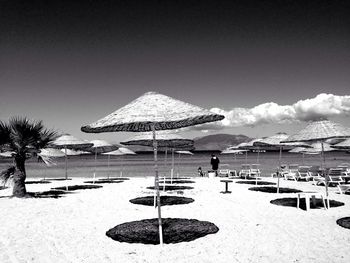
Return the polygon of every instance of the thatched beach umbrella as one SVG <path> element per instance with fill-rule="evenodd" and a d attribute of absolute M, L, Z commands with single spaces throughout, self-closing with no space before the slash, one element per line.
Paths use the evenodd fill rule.
<path fill-rule="evenodd" d="M 278 170 L 279 173 L 281 169 L 282 155 L 282 151 L 284 147 L 289 147 L 293 146 L 300 145 L 300 142 L 296 143 L 283 143 L 282 141 L 287 139 L 289 136 L 285 133 L 277 133 L 277 134 L 267 137 L 253 143 L 254 146 L 266 147 L 266 146 L 279 148 Z M 277 193 L 279 193 L 280 176 L 277 176 Z"/>
<path fill-rule="evenodd" d="M 104 140 L 93 140 L 89 142 L 93 144 L 90 149 L 94 152 L 95 157 L 94 158 L 94 166 L 93 181 L 94 183 L 96 176 L 97 156 L 98 153 L 101 153 L 110 152 L 118 149 L 118 146 L 112 144 Z"/>
<path fill-rule="evenodd" d="M 92 146 L 93 144 L 86 141 L 84 141 L 67 134 L 68 135 L 63 135 L 58 138 L 52 143 L 52 147 L 63 149 L 64 149 L 65 155 L 65 177 L 66 181 L 68 179 L 67 166 L 67 149 L 75 150 L 79 150 L 86 149 Z"/>
<path fill-rule="evenodd" d="M 243 142 L 239 144 L 236 146 L 234 147 L 237 149 L 241 149 L 248 150 L 245 153 L 245 161 L 247 165 L 247 153 L 249 150 L 258 149 L 258 147 L 253 145 L 255 144 L 253 143 L 255 143 L 261 140 L 261 139 L 257 138 L 259 139 L 254 139 L 248 142 Z M 259 162 L 259 150 L 257 153 L 257 162 Z"/>
<path fill-rule="evenodd" d="M 37 154 L 45 164 L 48 167 L 50 167 L 57 164 L 51 159 L 53 158 L 57 158 L 64 157 L 65 155 L 61 150 L 53 148 L 42 148 L 38 154 Z M 44 177 L 43 180 L 45 181 L 46 178 L 44 173 Z"/>
<path fill-rule="evenodd" d="M 328 139 L 335 138 L 346 138 L 350 137 L 350 129 L 344 127 L 339 124 L 326 120 L 316 121 L 310 123 L 303 129 L 297 133 L 287 138 L 284 142 L 321 142 L 321 148 L 322 156 L 324 153 L 324 141 Z M 328 190 L 328 178 L 325 174 L 326 181 L 325 185 L 326 189 L 326 196 L 328 203 L 329 207 Z M 323 159 L 323 172 L 325 167 L 325 159 Z"/>
<path fill-rule="evenodd" d="M 110 161 L 110 157 L 111 155 L 116 156 L 132 155 L 136 155 L 136 153 L 129 149 L 124 147 L 119 147 L 118 149 L 110 152 L 102 153 L 104 155 L 108 155 L 108 172 L 107 177 L 109 180 L 109 175 Z M 124 169 L 121 169 L 120 172 L 120 177 L 122 177 L 122 170 Z"/>
<path fill-rule="evenodd" d="M 84 126 L 80 129 L 85 132 L 97 133 L 102 132 L 124 131 L 137 132 L 143 132 L 152 131 L 153 138 L 153 142 L 155 170 L 155 186 L 157 194 L 158 215 L 159 227 L 160 243 L 163 244 L 162 232 L 161 209 L 159 190 L 158 165 L 157 162 L 157 149 L 156 130 L 166 130 L 175 129 L 221 120 L 225 117 L 214 113 L 200 107 L 189 104 L 155 92 L 148 92 L 130 103 L 109 115 L 89 125 Z"/>
<path fill-rule="evenodd" d="M 186 139 L 178 134 L 166 132 L 158 132 L 156 140 L 157 140 L 157 144 L 158 148 L 165 148 L 165 153 L 167 153 L 167 149 L 170 148 L 172 152 L 172 159 L 171 178 L 171 182 L 172 182 L 174 170 L 174 154 L 175 148 L 188 147 L 193 147 L 194 141 L 190 139 Z M 125 141 L 120 144 L 126 145 L 130 145 L 153 146 L 153 137 L 152 133 L 146 132 L 147 133 L 142 133 L 132 137 Z M 166 154 L 165 156 L 165 163 L 166 161 Z"/>
<path fill-rule="evenodd" d="M 334 145 L 331 145 L 332 148 L 342 150 L 350 150 L 350 139 L 347 139 L 343 141 Z"/>

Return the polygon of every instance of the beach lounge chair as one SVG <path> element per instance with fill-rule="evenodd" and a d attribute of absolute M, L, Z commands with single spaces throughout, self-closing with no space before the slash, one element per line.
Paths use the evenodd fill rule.
<path fill-rule="evenodd" d="M 250 175 L 249 176 L 253 178 L 260 178 L 261 176 L 261 172 L 259 168 L 260 165 L 258 164 L 252 164 L 251 167 L 250 171 Z"/>
<path fill-rule="evenodd" d="M 339 185 L 345 182 L 342 177 L 343 173 L 342 174 L 342 169 L 336 168 L 330 168 L 328 172 L 328 179 L 329 185 Z"/>
<path fill-rule="evenodd" d="M 312 179 L 312 177 L 310 173 L 310 166 L 299 166 L 297 174 L 297 180 L 303 180 L 310 181 L 308 180 Z"/>
<path fill-rule="evenodd" d="M 239 175 L 242 179 L 244 177 L 246 180 L 250 175 L 250 165 L 248 164 L 242 164 L 241 169 L 239 173 Z"/>
<path fill-rule="evenodd" d="M 233 169 L 234 170 L 229 170 L 229 176 L 234 177 L 238 177 L 238 175 L 237 171 Z"/>
<path fill-rule="evenodd" d="M 299 165 L 297 164 L 290 164 L 289 167 L 289 172 L 284 174 L 284 179 L 287 180 L 292 180 L 297 181 L 297 176 Z"/>
<path fill-rule="evenodd" d="M 220 169 L 218 175 L 220 177 L 228 177 L 229 175 L 229 170 L 227 169 Z"/>

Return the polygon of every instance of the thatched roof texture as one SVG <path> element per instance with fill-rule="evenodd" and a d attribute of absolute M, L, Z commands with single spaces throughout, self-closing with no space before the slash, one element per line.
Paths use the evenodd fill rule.
<path fill-rule="evenodd" d="M 103 118 L 91 124 L 82 127 L 81 130 L 84 132 L 94 133 L 122 131 L 143 132 L 151 131 L 153 123 L 155 130 L 164 130 L 175 129 L 224 119 L 224 116 L 213 113 L 200 107 L 189 104 L 155 92 L 148 92 L 123 107 Z"/>
<path fill-rule="evenodd" d="M 282 142 L 300 142 L 300 141 L 304 142 L 313 141 L 321 141 L 332 138 L 345 138 L 350 137 L 350 130 L 344 127 L 339 124 L 327 120 L 315 121 L 310 123 L 303 129 L 297 133 L 289 137 Z"/>
<path fill-rule="evenodd" d="M 171 148 L 186 147 L 193 147 L 194 143 L 194 141 L 190 139 L 186 139 L 181 136 L 177 134 L 165 132 L 158 132 L 157 135 L 156 139 L 158 147 L 167 147 Z M 152 133 L 148 132 L 146 133 L 141 133 L 136 135 L 124 142 L 121 142 L 121 144 L 126 145 L 132 145 L 153 146 L 153 140 Z"/>

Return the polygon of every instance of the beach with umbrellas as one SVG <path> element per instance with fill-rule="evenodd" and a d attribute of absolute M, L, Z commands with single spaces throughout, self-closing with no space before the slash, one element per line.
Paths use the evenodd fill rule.
<path fill-rule="evenodd" d="M 215 172 L 209 165 L 208 153 L 195 152 L 194 140 L 182 137 L 180 130 L 184 127 L 223 120 L 224 116 L 155 92 L 148 92 L 120 109 L 93 123 L 81 127 L 82 131 L 92 133 L 124 131 L 141 132 L 117 144 L 98 139 L 88 141 L 79 139 L 69 134 L 57 135 L 45 130 L 42 136 L 53 137 L 42 142 L 34 141 L 23 146 L 23 150 L 17 149 L 10 134 L 23 132 L 13 124 L 8 128 L 2 123 L 1 130 L 9 134 L 4 143 L 2 157 L 6 164 L 14 164 L 13 168 L 4 170 L 1 175 L 0 210 L 7 211 L 2 217 L 7 223 L 0 226 L 0 230 L 6 238 L 1 239 L 0 262 L 12 262 L 16 258 L 26 262 L 29 257 L 35 262 L 113 262 L 117 259 L 123 262 L 161 262 L 165 258 L 167 262 L 213 262 L 207 258 L 215 258 L 217 262 L 269 262 L 273 261 L 290 262 L 348 262 L 347 251 L 340 249 L 349 243 L 348 233 L 350 174 L 349 160 L 345 153 L 349 148 L 349 129 L 327 120 L 309 123 L 304 129 L 293 135 L 281 133 L 229 146 L 221 152 L 219 170 Z M 154 156 L 138 154 L 127 147 L 138 145 L 149 147 Z M 24 119 L 13 119 L 9 122 L 20 122 L 28 127 L 31 123 Z M 305 161 L 305 154 L 320 155 L 314 159 Z M 337 157 L 327 161 L 327 155 L 331 152 L 337 152 Z M 39 174 L 32 178 L 33 168 L 43 173 L 43 180 Z M 33 158 L 43 163 L 35 166 Z M 26 159 L 20 160 L 22 150 Z M 302 165 L 294 163 L 302 159 Z M 266 153 L 273 148 L 274 154 Z M 23 220 L 22 213 L 28 214 Z M 139 174 L 135 173 L 137 165 Z M 26 162 L 29 169 L 24 168 Z"/>

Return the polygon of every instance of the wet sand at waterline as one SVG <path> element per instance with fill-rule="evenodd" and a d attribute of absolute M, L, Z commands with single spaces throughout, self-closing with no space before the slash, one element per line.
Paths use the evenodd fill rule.
<path fill-rule="evenodd" d="M 182 218 L 195 219 L 212 222 L 219 228 L 219 232 L 192 241 L 174 244 L 165 244 L 162 248 L 158 245 L 134 244 L 115 242 L 104 234 L 116 225 L 131 221 L 154 218 L 158 215 L 153 207 L 132 204 L 128 201 L 133 198 L 152 195 L 153 191 L 146 188 L 154 183 L 153 177 L 135 177 L 117 184 L 103 184 L 103 188 L 78 190 L 68 194 L 63 194 L 61 198 L 29 198 L 25 199 L 9 198 L 12 188 L 0 190 L 0 206 L 2 223 L 0 225 L 0 263 L 17 262 L 82 262 L 86 263 L 101 262 L 275 262 L 349 262 L 350 256 L 347 249 L 350 241 L 350 230 L 336 225 L 336 219 L 350 215 L 350 195 L 339 195 L 334 187 L 330 189 L 330 198 L 346 204 L 326 210 L 320 208 L 307 211 L 293 207 L 271 205 L 270 200 L 288 197 L 296 197 L 296 194 L 277 194 L 249 191 L 250 185 L 229 183 L 230 194 L 222 194 L 225 185 L 217 178 L 202 178 L 194 177 L 193 189 L 166 193 L 195 199 L 194 203 L 162 207 L 162 217 L 167 218 Z M 323 186 L 314 186 L 310 183 L 281 180 L 281 186 L 294 188 L 306 191 L 325 191 Z M 27 186 L 28 192 L 40 192 L 47 191 L 54 187 L 65 186 L 66 181 L 53 181 L 49 184 L 32 184 Z M 82 185 L 85 178 L 74 177 L 68 181 L 68 185 Z M 275 178 L 266 178 L 263 180 L 276 182 Z"/>

